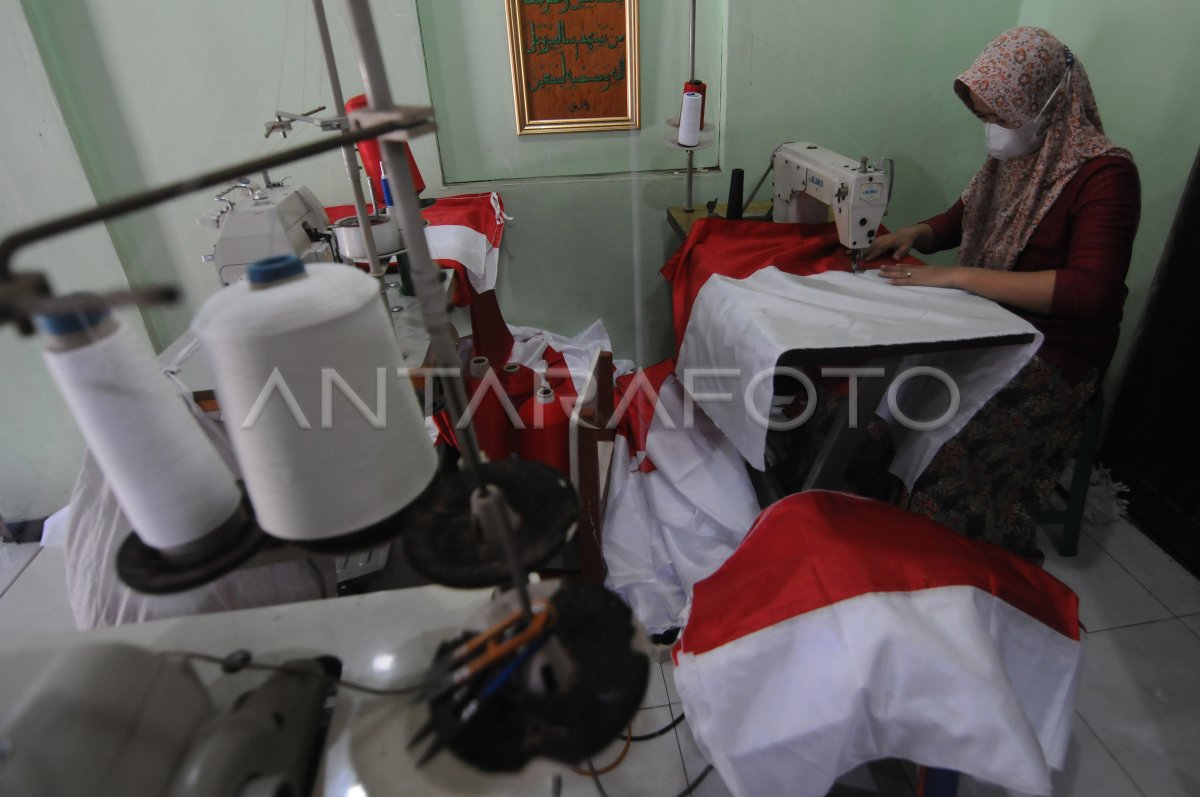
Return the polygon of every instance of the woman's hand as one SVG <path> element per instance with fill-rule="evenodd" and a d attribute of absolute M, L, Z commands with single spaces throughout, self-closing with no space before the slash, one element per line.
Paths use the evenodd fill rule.
<path fill-rule="evenodd" d="M 922 224 L 901 228 L 893 232 L 878 236 L 865 253 L 864 260 L 872 261 L 890 252 L 894 260 L 899 260 L 906 256 L 912 248 L 924 249 L 933 241 L 933 229 L 927 224 Z"/>
<path fill-rule="evenodd" d="M 880 266 L 880 276 L 893 285 L 957 288 L 1015 308 L 1046 314 L 1052 310 L 1057 270 L 1026 272 L 1015 272 L 977 267 L 912 265 L 895 263 L 886 263 Z"/>
<path fill-rule="evenodd" d="M 913 265 L 893 263 L 886 263 L 880 266 L 880 275 L 892 285 L 952 288 L 960 287 L 957 279 L 962 269 L 956 266 L 946 267 L 922 265 Z"/>

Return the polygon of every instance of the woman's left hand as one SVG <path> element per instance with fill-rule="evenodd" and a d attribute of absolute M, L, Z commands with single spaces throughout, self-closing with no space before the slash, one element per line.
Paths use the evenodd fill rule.
<path fill-rule="evenodd" d="M 913 286 L 921 286 L 951 288 L 957 287 L 956 280 L 958 267 L 946 267 L 897 263 L 891 264 L 885 263 L 880 266 L 880 276 L 888 281 L 890 285 Z"/>

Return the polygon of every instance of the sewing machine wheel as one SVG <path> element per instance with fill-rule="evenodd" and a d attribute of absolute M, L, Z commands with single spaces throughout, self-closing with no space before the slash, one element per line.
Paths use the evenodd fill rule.
<path fill-rule="evenodd" d="M 487 772 L 516 772 L 537 755 L 572 765 L 581 765 L 622 735 L 644 698 L 650 671 L 647 638 L 625 604 L 604 587 L 573 579 L 534 585 L 533 593 L 555 589 L 549 600 L 555 612 L 555 624 L 546 645 L 530 660 L 526 669 L 484 703 L 472 721 L 449 741 L 449 749 L 461 760 Z M 452 699 L 442 698 L 429 706 L 440 728 L 452 727 L 456 716 Z M 506 610 L 515 605 L 512 591 L 504 595 Z"/>
<path fill-rule="evenodd" d="M 482 588 L 510 582 L 511 576 L 500 539 L 485 538 L 475 522 L 470 509 L 473 484 L 467 472 L 460 472 L 437 483 L 405 511 L 403 540 L 406 557 L 414 569 L 436 583 L 459 588 Z M 574 488 L 557 470 L 537 462 L 512 458 L 482 464 L 482 478 L 500 490 L 516 516 L 512 535 L 516 558 L 524 572 L 533 569 L 545 562 L 558 551 L 573 532 L 578 519 L 579 505 Z"/>

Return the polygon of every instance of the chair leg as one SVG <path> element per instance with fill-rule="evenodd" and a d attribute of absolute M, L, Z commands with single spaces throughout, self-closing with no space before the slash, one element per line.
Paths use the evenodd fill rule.
<path fill-rule="evenodd" d="M 1097 391 L 1088 416 L 1077 453 L 1067 500 L 1067 507 L 1063 510 L 1062 535 L 1054 545 L 1060 556 L 1071 557 L 1077 555 L 1079 534 L 1093 467 L 1099 444 L 1104 408 L 1103 394 Z"/>

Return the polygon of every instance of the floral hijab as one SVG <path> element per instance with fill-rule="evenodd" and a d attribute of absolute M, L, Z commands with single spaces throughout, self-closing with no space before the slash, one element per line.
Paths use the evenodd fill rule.
<path fill-rule="evenodd" d="M 1128 151 L 1116 147 L 1105 135 L 1085 69 L 1053 35 L 1037 27 L 1019 27 L 1002 34 L 987 47 L 971 67 L 955 80 L 955 91 L 970 109 L 969 92 L 973 91 L 1006 123 L 1019 125 L 1034 119 L 1061 82 L 1061 88 L 1043 115 L 1043 124 L 1049 123 L 1042 146 L 1033 154 L 1002 161 L 989 156 L 961 196 L 964 203 L 963 234 L 957 264 L 1010 271 L 1035 229 L 1084 162 L 1105 154 L 1132 158 Z"/>

